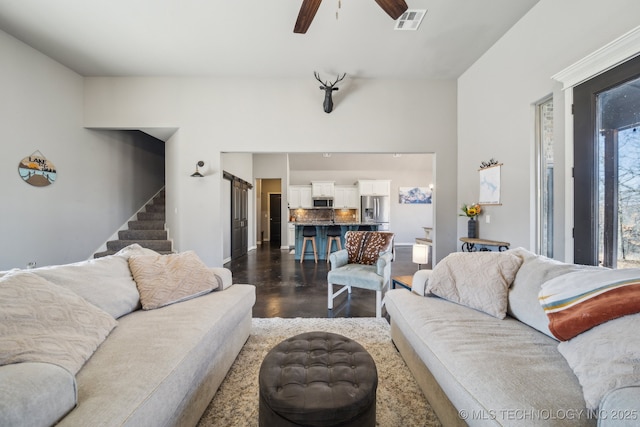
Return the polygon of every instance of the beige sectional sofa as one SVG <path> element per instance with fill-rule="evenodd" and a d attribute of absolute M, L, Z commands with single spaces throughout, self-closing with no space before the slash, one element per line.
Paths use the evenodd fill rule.
<path fill-rule="evenodd" d="M 539 256 L 520 248 L 501 253 L 451 254 L 432 270 L 421 270 L 414 274 L 412 291 L 397 288 L 386 293 L 385 304 L 390 317 L 392 338 L 443 425 L 500 426 L 581 426 L 600 425 L 631 426 L 640 424 L 640 340 L 637 333 L 640 322 L 640 314 L 625 314 L 584 330 L 568 340 L 558 340 L 554 334 L 560 327 L 550 327 L 549 317 L 539 300 L 552 283 L 568 290 L 572 281 L 580 286 L 587 282 L 596 287 L 609 276 L 624 276 L 626 292 L 635 287 L 636 295 L 629 300 L 639 310 L 637 290 L 640 285 L 640 270 L 616 271 L 563 263 Z"/>
<path fill-rule="evenodd" d="M 111 256 L 78 263 L 30 270 L 0 272 L 0 417 L 2 426 L 128 426 L 187 426 L 196 424 L 218 388 L 250 333 L 252 308 L 255 301 L 255 286 L 232 283 L 230 271 L 223 268 L 206 268 L 192 252 L 187 260 L 179 254 L 161 256 L 135 245 Z M 169 287 L 159 292 L 152 284 L 164 267 L 165 283 L 190 281 L 196 285 L 185 293 Z M 129 269 L 134 258 L 144 263 L 136 278 Z M 54 325 L 45 335 L 28 329 L 46 323 Z M 27 322 L 18 321 L 24 315 Z M 43 336 L 52 338 L 45 342 Z"/>

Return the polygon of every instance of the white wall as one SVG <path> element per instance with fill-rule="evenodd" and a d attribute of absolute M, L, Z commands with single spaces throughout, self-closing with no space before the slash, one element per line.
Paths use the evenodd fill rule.
<path fill-rule="evenodd" d="M 491 223 L 487 224 L 480 218 L 480 235 L 484 238 L 509 241 L 512 245 L 535 249 L 534 148 L 534 106 L 536 102 L 553 93 L 556 152 L 556 233 L 554 252 L 559 259 L 563 258 L 565 234 L 570 236 L 572 224 L 564 224 L 564 200 L 573 194 L 571 179 L 565 180 L 573 160 L 565 157 L 565 127 L 563 95 L 558 84 L 550 77 L 638 25 L 640 13 L 640 2 L 633 0 L 542 0 L 466 72 L 458 80 L 458 170 L 457 174 L 458 206 L 478 199 L 478 169 L 480 162 L 494 158 L 503 163 L 501 206 L 486 206 L 485 213 L 491 215 Z M 466 222 L 461 217 L 458 221 L 458 236 L 466 234 Z"/>
<path fill-rule="evenodd" d="M 168 207 L 173 213 L 167 218 L 172 231 L 177 228 L 176 250 L 195 249 L 208 265 L 220 265 L 223 259 L 222 240 L 220 174 L 208 179 L 194 180 L 189 177 L 197 160 L 203 160 L 214 170 L 220 170 L 220 152 L 254 153 L 319 151 L 342 152 L 431 152 L 436 154 L 438 162 L 434 185 L 439 189 L 434 222 L 436 241 L 435 260 L 456 249 L 456 85 L 454 81 L 444 80 L 439 81 L 356 80 L 349 82 L 349 90 L 341 91 L 334 100 L 336 109 L 330 114 L 324 113 L 318 101 L 317 85 L 310 79 L 122 78 L 96 78 L 85 78 L 85 125 L 93 127 L 173 127 L 180 128 L 167 144 L 167 192 L 180 192 L 168 197 Z"/>
<path fill-rule="evenodd" d="M 83 128 L 84 99 L 83 95 L 84 81 L 82 77 L 10 36 L 0 30 L 0 45 L 2 93 L 0 97 L 0 124 L 3 140 L 0 146 L 0 270 L 24 266 L 34 260 L 39 266 L 83 260 L 88 258 L 136 211 L 161 187 L 164 179 L 164 148 L 156 141 L 137 133 L 96 131 Z M 52 162 L 58 171 L 56 182 L 46 187 L 34 187 L 25 183 L 18 175 L 18 162 L 38 150 Z"/>

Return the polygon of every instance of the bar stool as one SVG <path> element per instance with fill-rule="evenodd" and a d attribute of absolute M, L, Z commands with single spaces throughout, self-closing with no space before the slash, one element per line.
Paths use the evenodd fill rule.
<path fill-rule="evenodd" d="M 300 259 L 301 264 L 304 261 L 306 245 L 308 241 L 311 241 L 313 249 L 314 257 L 316 264 L 318 261 L 317 257 L 316 242 L 315 238 L 316 234 L 316 226 L 303 226 L 303 241 Z"/>
<path fill-rule="evenodd" d="M 358 226 L 358 231 L 374 231 L 372 226 L 370 225 L 362 225 Z"/>
<path fill-rule="evenodd" d="M 337 251 L 342 249 L 341 242 L 341 227 L 339 226 L 333 225 L 328 227 L 327 234 L 327 253 L 326 260 L 327 264 L 330 260 L 329 259 L 333 242 L 336 242 Z"/>

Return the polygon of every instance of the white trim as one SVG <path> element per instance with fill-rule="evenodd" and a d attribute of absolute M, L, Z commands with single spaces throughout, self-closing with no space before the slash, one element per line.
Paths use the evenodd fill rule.
<path fill-rule="evenodd" d="M 571 88 L 595 76 L 605 72 L 626 61 L 640 55 L 640 26 L 639 26 L 630 31 L 611 42 L 551 77 L 563 84 L 563 90 Z"/>

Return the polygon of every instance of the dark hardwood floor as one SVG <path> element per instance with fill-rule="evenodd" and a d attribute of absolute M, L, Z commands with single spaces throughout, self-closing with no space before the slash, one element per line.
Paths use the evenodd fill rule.
<path fill-rule="evenodd" d="M 361 289 L 353 288 L 351 296 L 345 292 L 335 299 L 333 310 L 327 310 L 327 273 L 330 269 L 329 264 L 323 261 L 316 263 L 312 261 L 299 262 L 294 260 L 294 255 L 264 242 L 246 255 L 228 262 L 225 266 L 232 271 L 234 283 L 248 283 L 256 286 L 257 301 L 253 309 L 253 317 L 258 318 L 280 317 L 284 318 L 345 317 L 375 317 L 375 292 Z M 392 276 L 413 274 L 417 269 L 417 265 L 411 262 L 411 247 L 397 247 L 395 259 L 392 264 Z M 387 314 L 383 307 L 383 315 Z"/>

